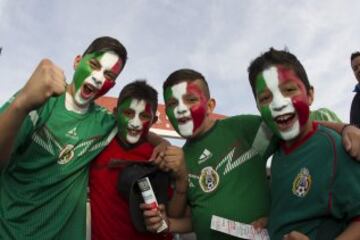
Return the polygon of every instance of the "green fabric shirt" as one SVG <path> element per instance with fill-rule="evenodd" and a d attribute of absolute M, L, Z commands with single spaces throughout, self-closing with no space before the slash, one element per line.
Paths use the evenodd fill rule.
<path fill-rule="evenodd" d="M 316 239 L 317 233 L 320 227 L 330 216 L 342 222 L 347 222 L 352 218 L 360 215 L 360 165 L 346 153 L 342 144 L 340 135 L 331 130 L 320 125 L 313 135 L 300 145 L 292 149 L 281 149 L 274 154 L 271 170 L 271 209 L 269 219 L 269 232 L 271 239 L 277 240 L 282 239 L 284 234 L 288 233 L 295 230 L 303 233 L 312 239 Z M 327 239 L 335 239 L 334 235 Z"/>
<path fill-rule="evenodd" d="M 326 108 L 321 108 L 310 112 L 310 120 L 314 121 L 323 121 L 336 122 L 340 123 L 342 122 L 338 116 L 332 111 Z"/>
<path fill-rule="evenodd" d="M 269 202 L 269 191 L 265 168 L 266 161 L 269 156 L 275 149 L 275 141 L 270 145 L 270 139 L 272 135 L 262 122 L 260 117 L 249 115 L 242 115 L 217 121 L 211 129 L 199 138 L 187 141 L 183 148 L 185 155 L 186 163 L 189 173 L 189 182 L 188 199 L 192 212 L 192 216 L 193 228 L 199 240 L 239 239 L 210 229 L 211 216 L 214 215 L 245 223 L 249 223 L 268 214 Z"/>
<path fill-rule="evenodd" d="M 0 189 L 0 239 L 32 239 L 36 240 L 55 239 L 85 239 L 86 221 L 86 206 L 88 175 L 88 164 L 110 141 L 114 135 L 115 131 L 111 131 L 114 126 L 114 120 L 109 112 L 98 106 L 92 105 L 87 114 L 82 115 L 65 110 L 65 95 L 55 98 L 51 98 L 40 108 L 31 112 L 24 122 L 17 136 L 14 150 L 9 163 L 1 172 Z M 9 101 L 0 111 L 4 111 L 10 103 Z"/>

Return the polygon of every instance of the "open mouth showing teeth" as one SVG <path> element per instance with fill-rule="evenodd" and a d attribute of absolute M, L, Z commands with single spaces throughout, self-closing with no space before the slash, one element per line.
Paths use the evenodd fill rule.
<path fill-rule="evenodd" d="M 84 86 L 82 88 L 82 97 L 86 99 L 90 97 L 95 94 L 97 90 L 93 85 L 89 84 L 84 84 Z"/>
<path fill-rule="evenodd" d="M 140 134 L 141 132 L 141 130 L 131 129 L 128 128 L 128 134 L 132 136 L 136 136 Z"/>
<path fill-rule="evenodd" d="M 296 118 L 296 114 L 294 113 L 288 113 L 290 114 L 286 114 L 279 116 L 278 116 L 275 118 L 274 119 L 277 124 L 279 128 L 279 130 L 285 130 L 291 127 L 293 124 Z"/>
<path fill-rule="evenodd" d="M 187 117 L 182 117 L 184 118 L 178 118 L 177 120 L 179 125 L 180 124 L 184 124 L 191 120 L 191 118 Z"/>

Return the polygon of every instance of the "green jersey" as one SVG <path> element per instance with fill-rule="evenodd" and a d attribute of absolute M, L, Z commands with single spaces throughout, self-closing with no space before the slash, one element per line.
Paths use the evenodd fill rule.
<path fill-rule="evenodd" d="M 192 210 L 192 218 L 193 228 L 199 240 L 224 239 L 239 239 L 210 229 L 211 217 L 214 215 L 245 223 L 250 223 L 255 220 L 268 214 L 269 204 L 269 188 L 266 175 L 265 164 L 268 157 L 275 149 L 275 141 L 270 145 L 270 139 L 272 135 L 262 122 L 260 116 L 242 115 L 217 121 L 213 127 L 203 135 L 198 138 L 187 141 L 183 148 L 185 155 L 186 163 L 189 173 L 189 181 L 188 200 Z"/>
<path fill-rule="evenodd" d="M 277 240 L 283 238 L 283 235 L 293 231 L 298 231 L 303 233 L 311 239 L 317 239 L 318 231 L 328 218 L 333 218 L 339 220 L 339 222 L 349 222 L 352 218 L 360 216 L 360 165 L 347 154 L 342 144 L 340 135 L 329 129 L 322 126 L 315 125 L 315 130 L 304 140 L 295 144 L 293 148 L 287 148 L 284 146 L 274 154 L 271 170 L 271 209 L 269 219 L 269 232 L 271 239 Z M 335 239 L 336 236 L 332 236 L 325 239 Z"/>
<path fill-rule="evenodd" d="M 40 108 L 31 112 L 25 120 L 17 136 L 14 149 L 8 164 L 1 172 L 0 189 L 0 239 L 34 239 L 38 240 L 47 239 L 85 239 L 86 221 L 86 206 L 88 175 L 88 164 L 110 141 L 114 135 L 114 121 L 110 113 L 98 106 L 92 105 L 87 113 L 82 115 L 67 111 L 65 107 L 65 95 L 55 98 L 51 98 Z M 4 111 L 8 107 L 9 101 L 0 111 Z"/>
<path fill-rule="evenodd" d="M 310 116 L 310 120 L 314 121 L 322 121 L 337 122 L 341 123 L 342 122 L 336 114 L 330 110 L 326 108 L 321 108 L 314 111 L 311 111 Z"/>

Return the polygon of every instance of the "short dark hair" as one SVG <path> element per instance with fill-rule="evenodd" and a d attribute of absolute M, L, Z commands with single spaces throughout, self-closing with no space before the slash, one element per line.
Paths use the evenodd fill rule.
<path fill-rule="evenodd" d="M 351 60 L 352 62 L 355 58 L 360 56 L 360 52 L 358 51 L 354 52 L 351 54 Z"/>
<path fill-rule="evenodd" d="M 256 79 L 257 75 L 271 66 L 280 64 L 292 69 L 304 84 L 308 92 L 311 88 L 310 84 L 305 70 L 303 66 L 300 62 L 295 55 L 286 50 L 277 50 L 271 47 L 268 51 L 262 54 L 250 63 L 250 65 L 248 68 L 249 80 L 255 97 L 256 96 L 255 87 Z"/>
<path fill-rule="evenodd" d="M 121 102 L 128 98 L 134 98 L 139 100 L 143 100 L 151 104 L 152 109 L 154 113 L 155 114 L 156 114 L 158 103 L 158 94 L 156 90 L 154 88 L 147 84 L 145 80 L 136 80 L 126 85 L 121 91 L 118 98 L 117 106 L 118 106 L 122 103 Z"/>
<path fill-rule="evenodd" d="M 163 84 L 163 92 L 169 87 L 173 86 L 181 82 L 187 81 L 188 82 L 193 82 L 199 79 L 202 83 L 202 87 L 207 98 L 210 98 L 210 92 L 208 84 L 205 78 L 201 73 L 191 69 L 180 69 L 170 74 Z"/>
<path fill-rule="evenodd" d="M 85 51 L 83 54 L 83 56 L 90 53 L 97 51 L 103 52 L 108 51 L 113 51 L 121 58 L 123 67 L 125 66 L 127 59 L 127 51 L 125 47 L 116 39 L 108 36 L 104 36 L 98 38 L 93 41 Z"/>

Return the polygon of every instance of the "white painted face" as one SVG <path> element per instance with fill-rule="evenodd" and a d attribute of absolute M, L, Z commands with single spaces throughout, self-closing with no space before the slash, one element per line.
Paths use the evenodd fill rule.
<path fill-rule="evenodd" d="M 126 136 L 127 141 L 132 144 L 133 144 L 137 143 L 140 139 L 143 131 L 143 122 L 141 119 L 140 114 L 144 112 L 145 112 L 146 104 L 145 100 L 132 99 L 131 103 L 129 108 L 133 110 L 135 114 L 133 118 L 128 121 L 128 132 Z"/>
<path fill-rule="evenodd" d="M 119 57 L 117 54 L 111 51 L 107 51 L 98 59 L 99 63 L 100 63 L 96 70 L 90 63 L 92 70 L 83 82 L 80 88 L 76 90 L 74 97 L 76 103 L 83 106 L 88 105 L 92 100 L 101 95 L 112 87 L 114 83 L 114 79 L 109 79 L 107 72 L 112 72 L 116 73 L 120 72 Z"/>
<path fill-rule="evenodd" d="M 295 109 L 291 97 L 284 97 L 284 96 L 279 87 L 280 84 L 277 67 L 271 67 L 263 72 L 263 76 L 266 85 L 272 94 L 272 100 L 269 106 L 273 121 L 277 117 L 281 116 L 285 119 L 288 114 L 295 114 Z M 289 140 L 293 139 L 299 135 L 300 131 L 300 124 L 298 120 L 296 120 L 291 127 L 284 130 L 278 128 L 279 133 L 284 140 Z"/>
<path fill-rule="evenodd" d="M 174 115 L 177 121 L 178 125 L 178 129 L 180 133 L 182 136 L 187 137 L 192 136 L 194 127 L 194 123 L 192 117 L 190 108 L 186 105 L 183 99 L 183 98 L 187 93 L 187 82 L 182 82 L 180 83 L 175 85 L 170 89 L 172 89 L 173 97 L 178 101 L 178 105 L 174 108 Z"/>

